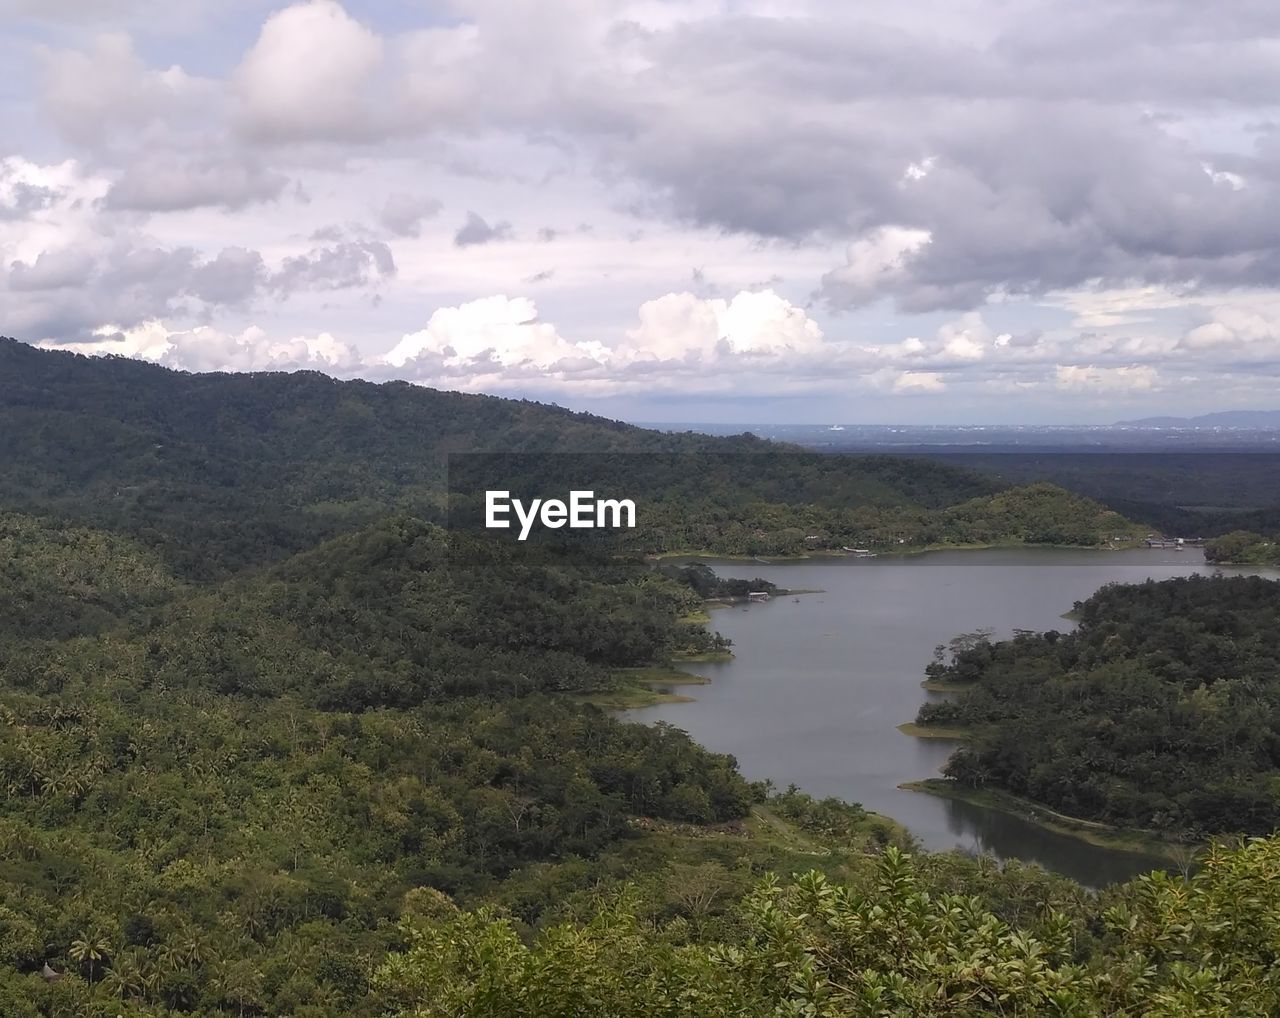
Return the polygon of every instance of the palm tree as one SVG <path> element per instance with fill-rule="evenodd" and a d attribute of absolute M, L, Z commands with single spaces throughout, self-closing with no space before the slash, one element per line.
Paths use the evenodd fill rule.
<path fill-rule="evenodd" d="M 79 937 L 73 941 L 68 952 L 69 956 L 80 965 L 88 967 L 88 980 L 92 987 L 97 965 L 108 957 L 110 950 L 109 945 L 104 938 L 82 932 Z"/>
<path fill-rule="evenodd" d="M 243 1018 L 247 1006 L 259 1006 L 263 979 L 263 975 L 247 959 L 232 963 L 220 965 L 214 983 L 223 1000 L 238 1007 L 238 1015 Z"/>

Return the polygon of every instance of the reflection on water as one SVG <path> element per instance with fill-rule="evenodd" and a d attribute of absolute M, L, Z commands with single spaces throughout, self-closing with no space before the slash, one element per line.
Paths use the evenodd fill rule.
<path fill-rule="evenodd" d="M 1151 858 L 1091 846 L 997 811 L 897 788 L 900 783 L 937 775 L 954 744 L 903 736 L 895 726 L 912 719 L 926 694 L 918 685 L 935 646 L 963 632 L 990 627 L 1000 639 L 1016 629 L 1069 629 L 1061 614 L 1105 584 L 1213 572 L 1198 550 L 1104 552 L 1044 549 L 933 552 L 901 559 L 830 558 L 780 564 L 709 560 L 721 574 L 734 577 L 764 577 L 786 588 L 821 588 L 822 593 L 715 611 L 711 625 L 733 641 L 736 657 L 730 662 L 690 666 L 714 681 L 694 691 L 696 702 L 660 705 L 628 713 L 636 721 L 670 721 L 713 750 L 734 754 L 748 778 L 771 780 L 780 787 L 793 783 L 815 796 L 839 796 L 900 820 L 929 850 L 961 849 L 1032 860 L 1095 887 L 1153 867 Z"/>

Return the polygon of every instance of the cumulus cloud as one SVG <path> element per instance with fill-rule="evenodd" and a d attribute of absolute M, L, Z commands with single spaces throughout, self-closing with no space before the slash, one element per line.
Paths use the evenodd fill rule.
<path fill-rule="evenodd" d="M 366 140 L 379 134 L 383 107 L 374 101 L 373 88 L 383 57 L 383 39 L 351 16 L 334 0 L 313 0 L 291 6 L 271 15 L 234 75 L 238 122 L 247 135 L 269 142 L 309 140 L 336 141 Z"/>
<path fill-rule="evenodd" d="M 267 275 L 265 263 L 260 252 L 239 247 L 229 247 L 220 251 L 216 257 L 193 267 L 190 289 L 193 294 L 208 304 L 233 306 L 243 304 L 254 297 Z"/>
<path fill-rule="evenodd" d="M 316 248 L 304 254 L 286 258 L 280 269 L 271 276 L 270 283 L 274 289 L 286 295 L 304 289 L 327 290 L 361 287 L 381 279 L 395 275 L 396 268 L 393 256 L 388 245 L 380 241 L 341 241 L 328 247 Z"/>
<path fill-rule="evenodd" d="M 1207 315 L 1208 320 L 1188 330 L 1179 342 L 1179 348 L 1194 353 L 1214 352 L 1224 358 L 1261 355 L 1280 362 L 1280 301 L 1267 304 L 1223 305 L 1212 308 Z"/>
<path fill-rule="evenodd" d="M 402 192 L 394 192 L 387 197 L 378 214 L 378 221 L 386 229 L 397 236 L 417 238 L 420 234 L 422 222 L 437 215 L 442 210 L 442 202 L 432 198 L 412 195 Z"/>
<path fill-rule="evenodd" d="M 383 359 L 384 363 L 407 373 L 408 377 L 439 382 L 454 380 L 466 387 L 478 387 L 484 382 L 504 384 L 520 377 L 566 376 L 596 369 L 608 358 L 608 351 L 597 343 L 574 343 L 562 338 L 554 324 L 539 320 L 535 303 L 527 298 L 496 295 L 457 306 L 436 309 L 424 329 L 405 335 Z"/>
<path fill-rule="evenodd" d="M 1111 367 L 1102 367 L 1091 365 L 1058 365 L 1056 369 L 1056 381 L 1059 388 L 1073 391 L 1118 392 L 1150 390 L 1159 386 L 1160 378 L 1158 370 L 1150 365 L 1134 365 Z"/>
<path fill-rule="evenodd" d="M 73 141 L 87 145 L 118 144 L 121 135 L 144 134 L 206 114 L 216 100 L 217 94 L 215 83 L 192 76 L 176 65 L 160 70 L 150 68 L 137 53 L 129 35 L 113 31 L 98 36 L 87 51 L 68 50 L 51 52 L 46 59 L 43 102 L 54 123 Z"/>
<path fill-rule="evenodd" d="M 209 207 L 238 210 L 251 204 L 277 199 L 290 181 L 285 175 L 269 170 L 253 158 L 197 157 L 168 155 L 161 153 L 132 163 L 112 185 L 105 199 L 107 206 L 114 209 L 159 212 Z"/>
<path fill-rule="evenodd" d="M 742 292 L 731 299 L 704 299 L 689 293 L 673 293 L 644 303 L 638 310 L 638 324 L 614 344 L 566 338 L 555 324 L 541 319 L 535 302 L 523 297 L 495 296 L 435 311 L 424 329 L 406 335 L 381 361 L 405 378 L 504 391 L 517 384 L 531 382 L 563 391 L 597 392 L 651 389 L 661 385 L 692 391 L 723 387 L 724 379 L 768 372 L 822 372 L 842 351 L 825 349 L 820 329 L 806 314 L 771 291 Z"/>
<path fill-rule="evenodd" d="M 898 226 L 877 227 L 849 246 L 845 265 L 831 271 L 822 279 L 822 294 L 834 305 L 847 307 L 865 304 L 891 294 L 908 277 L 910 260 L 930 242 L 932 236 L 927 230 L 911 229 Z"/>
<path fill-rule="evenodd" d="M 454 235 L 454 245 L 460 247 L 488 244 L 493 242 L 511 239 L 512 235 L 511 223 L 503 221 L 491 225 L 482 217 L 474 212 L 468 212 L 466 220 Z"/>
<path fill-rule="evenodd" d="M 286 340 L 273 340 L 260 328 L 252 326 L 238 333 L 230 333 L 206 326 L 173 332 L 160 321 L 148 321 L 128 330 L 106 325 L 96 330 L 93 339 L 77 344 L 42 343 L 43 348 L 70 349 L 80 353 L 95 355 L 111 354 L 134 357 L 181 370 L 199 371 L 281 371 L 309 369 L 342 374 L 358 369 L 361 360 L 355 350 L 326 333 L 311 337 L 296 337 Z"/>
<path fill-rule="evenodd" d="M 921 391 L 926 392 L 940 392 L 946 389 L 946 384 L 941 374 L 934 372 L 905 371 L 898 374 L 893 380 L 892 387 L 894 391 L 899 392 Z"/>
<path fill-rule="evenodd" d="M 89 340 L 106 323 L 123 335 L 158 321 L 177 347 L 209 343 L 222 363 L 262 363 L 264 337 L 245 341 L 245 321 L 261 310 L 309 337 L 359 320 L 359 336 L 405 335 L 403 368 L 473 387 L 536 392 L 535 385 L 804 390 L 820 386 L 953 396 L 968 383 L 1006 392 L 1158 392 L 1191 375 L 1280 365 L 1275 308 L 1280 306 L 1280 134 L 1271 122 L 1279 81 L 1280 8 L 1264 4 L 1147 3 L 1119 0 L 1100 9 L 1045 0 L 895 3 L 752 3 L 465 0 L 442 18 L 327 0 L 227 7 L 204 0 L 0 1 L 0 11 L 64 24 L 16 36 L 10 93 L 39 100 L 43 135 L 19 102 L 0 106 L 14 152 L 30 137 L 54 155 L 0 159 L 0 273 L 8 332 Z M 191 36 L 156 29 L 165 11 L 218 13 Z M 523 227 L 470 212 L 464 222 L 424 226 L 443 209 L 502 209 Z M 524 297 L 489 297 L 535 283 L 546 323 Z M 400 368 L 366 348 L 361 362 L 384 375 Z M 703 281 L 687 284 L 689 265 L 705 266 Z"/>
<path fill-rule="evenodd" d="M 70 249 L 42 251 L 31 265 L 17 260 L 10 265 L 8 282 L 10 289 L 16 291 L 32 291 L 53 290 L 82 285 L 87 281 L 93 268 L 93 258 L 84 252 Z"/>
<path fill-rule="evenodd" d="M 343 241 L 288 254 L 297 244 L 277 245 L 276 264 L 270 265 L 258 249 L 235 244 L 200 246 L 170 243 L 144 231 L 133 218 L 118 222 L 118 213 L 106 200 L 111 182 L 71 161 L 44 165 L 12 157 L 0 164 L 0 292 L 4 292 L 4 332 L 33 340 L 92 342 L 95 330 L 108 322 L 117 330 L 135 329 L 150 321 L 207 323 L 212 316 L 247 309 L 268 297 L 281 297 L 305 291 L 363 290 L 395 275 L 395 264 L 387 244 L 375 240 Z M 182 326 L 170 325 L 170 332 L 182 332 Z"/>
<path fill-rule="evenodd" d="M 816 354 L 822 347 L 822 331 L 804 312 L 769 289 L 756 292 L 741 292 L 730 300 L 718 298 L 704 299 L 687 292 L 669 295 L 644 303 L 639 310 L 640 326 L 628 331 L 624 349 L 633 359 L 648 359 L 705 362 L 736 356 L 762 358 Z"/>

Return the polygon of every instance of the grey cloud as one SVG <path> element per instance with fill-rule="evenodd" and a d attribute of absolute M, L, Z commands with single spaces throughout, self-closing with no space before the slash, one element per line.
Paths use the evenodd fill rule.
<path fill-rule="evenodd" d="M 402 192 L 395 192 L 388 196 L 378 215 L 378 221 L 386 229 L 397 236 L 415 238 L 420 236 L 422 222 L 438 214 L 442 208 L 442 204 L 437 200 L 427 197 L 410 195 Z"/>
<path fill-rule="evenodd" d="M 346 235 L 346 231 L 342 226 L 335 224 L 330 224 L 318 228 L 311 233 L 310 240 L 320 242 L 335 242 L 343 240 Z"/>
<path fill-rule="evenodd" d="M 270 277 L 270 286 L 284 295 L 306 289 L 331 290 L 363 286 L 377 279 L 394 276 L 396 268 L 390 248 L 384 243 L 377 241 L 343 241 L 328 247 L 314 249 L 306 254 L 285 259 L 280 270 Z"/>
<path fill-rule="evenodd" d="M 93 267 L 93 258 L 87 254 L 73 249 L 42 252 L 33 263 L 27 264 L 19 261 L 11 263 L 9 277 L 9 288 L 15 291 L 38 291 L 59 289 L 81 285 L 87 281 Z"/>
<path fill-rule="evenodd" d="M 930 237 L 878 271 L 833 264 L 819 292 L 837 310 L 888 298 L 907 311 L 974 307 L 993 297 L 1099 284 L 1160 283 L 1182 289 L 1274 286 L 1280 267 L 1280 134 L 1265 124 L 1280 93 L 1280 5 L 1252 0 L 1116 0 L 1105 5 L 983 0 L 866 0 L 856 5 L 800 0 L 785 6 L 810 17 L 756 18 L 732 14 L 649 25 L 606 21 L 618 7 L 566 0 L 516 5 L 479 0 L 464 7 L 476 24 L 393 36 L 344 18 L 324 29 L 339 65 L 311 60 L 298 75 L 277 75 L 298 38 L 282 20 L 231 83 L 231 95 L 255 100 L 258 151 L 333 168 L 336 143 L 359 141 L 364 157 L 427 155 L 438 164 L 523 166 L 518 159 L 494 159 L 490 137 L 506 157 L 522 142 L 556 152 L 557 166 L 591 167 L 612 190 L 610 200 L 641 214 L 760 240 L 785 259 L 799 244 L 845 247 L 894 229 Z M 112 36 L 85 54 L 51 56 L 46 100 L 57 124 L 101 155 L 116 136 L 135 148 L 173 144 L 194 122 L 225 131 L 236 106 L 204 80 L 145 66 L 128 41 Z M 187 280 L 179 296 L 233 295 L 255 284 L 281 292 L 366 285 L 395 272 L 389 248 L 349 232 L 267 274 L 243 260 L 204 270 L 191 253 L 167 270 Z M 216 165 L 160 187 L 139 162 L 117 184 L 108 202 L 133 207 L 183 207 L 183 201 L 237 208 L 272 192 L 272 175 Z M 376 213 L 383 235 L 412 237 L 438 208 L 430 199 L 395 192 Z M 453 238 L 459 248 L 510 239 L 513 228 L 470 213 Z M 320 17 L 314 6 L 295 10 L 289 19 Z"/>
<path fill-rule="evenodd" d="M 94 330 L 107 324 L 127 330 L 147 321 L 248 302 L 260 288 L 263 274 L 260 254 L 238 248 L 225 248 L 214 259 L 204 260 L 192 249 L 122 244 L 96 255 L 71 251 L 45 252 L 31 264 L 13 263 L 8 272 L 9 299 L 5 319 L 13 332 L 36 339 L 77 341 L 89 339 Z"/>
<path fill-rule="evenodd" d="M 1223 117 L 1223 103 L 1246 115 L 1269 107 L 1280 84 L 1280 69 L 1258 42 L 1280 36 L 1280 8 L 1230 3 L 1231 12 L 1168 0 L 1154 16 L 1150 5 L 1131 2 L 1081 10 L 1042 3 L 983 9 L 991 22 L 960 38 L 931 30 L 930 4 L 914 8 L 889 27 L 871 23 L 884 9 L 859 5 L 857 16 L 826 6 L 820 19 L 718 18 L 634 36 L 650 66 L 626 92 L 602 93 L 613 105 L 607 131 L 584 107 L 564 111 L 578 132 L 596 131 L 612 177 L 637 177 L 651 185 L 640 212 L 789 243 L 855 240 L 886 226 L 928 231 L 933 240 L 876 288 L 857 292 L 829 278 L 822 294 L 837 308 L 891 296 L 906 310 L 973 307 L 995 293 L 1036 293 L 1056 287 L 1133 282 L 1270 286 L 1280 265 L 1280 220 L 1266 212 L 1280 200 L 1279 158 L 1245 128 L 1203 141 L 1190 116 Z M 1212 177 L 1205 167 L 1243 177 L 1243 188 Z"/>
<path fill-rule="evenodd" d="M 45 63 L 43 105 L 49 116 L 68 138 L 79 144 L 111 150 L 132 139 L 152 134 L 171 143 L 176 137 L 206 134 L 220 97 L 216 83 L 190 76 L 175 66 L 159 72 L 147 65 L 135 50 L 131 38 L 121 31 L 99 34 L 88 51 L 63 50 L 47 53 Z"/>
<path fill-rule="evenodd" d="M 511 239 L 513 235 L 512 227 L 509 222 L 499 222 L 491 226 L 488 222 L 475 212 L 468 212 L 466 221 L 454 235 L 454 244 L 459 247 L 487 244 L 493 242 Z"/>
<path fill-rule="evenodd" d="M 213 260 L 203 263 L 194 269 L 189 290 L 206 303 L 221 305 L 240 305 L 251 299 L 267 276 L 263 258 L 259 252 L 237 247 L 223 249 Z"/>
<path fill-rule="evenodd" d="M 236 210 L 258 202 L 276 200 L 290 181 L 285 175 L 267 169 L 252 159 L 168 157 L 150 157 L 132 164 L 112 186 L 105 199 L 106 207 L 113 209 L 156 212 L 211 207 Z"/>
<path fill-rule="evenodd" d="M 12 186 L 12 193 L 9 201 L 0 204 L 0 221 L 25 219 L 34 213 L 50 207 L 57 201 L 59 194 L 55 189 L 38 186 L 16 181 Z"/>

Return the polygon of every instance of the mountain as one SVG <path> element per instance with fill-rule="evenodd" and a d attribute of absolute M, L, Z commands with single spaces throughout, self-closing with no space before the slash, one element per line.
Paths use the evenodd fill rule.
<path fill-rule="evenodd" d="M 561 483 L 580 452 L 610 481 L 634 485 L 653 511 L 648 536 L 688 547 L 803 549 L 864 534 L 872 544 L 1089 543 L 1132 525 L 1096 502 L 1052 485 L 1009 486 L 1002 480 L 918 458 L 813 455 L 750 437 L 664 435 L 544 405 L 313 374 L 188 375 L 141 363 L 46 352 L 0 340 L 0 1016 L 375 1018 L 395 1014 L 1149 1013 L 1147 998 L 1176 1000 L 1187 964 L 1212 965 L 1214 999 L 1238 1001 L 1264 982 L 1254 961 L 1270 943 L 1251 909 L 1275 916 L 1275 842 L 1256 842 L 1218 868 L 1225 882 L 1116 892 L 1103 899 L 1030 865 L 900 854 L 910 837 L 887 817 L 746 781 L 731 757 L 708 752 L 671 725 L 634 725 L 584 703 L 634 682 L 670 681 L 673 662 L 721 654 L 702 602 L 683 574 L 589 545 L 524 544 L 438 525 L 496 475 L 536 488 Z M 472 474 L 445 458 L 456 451 L 506 450 L 468 460 Z"/>
<path fill-rule="evenodd" d="M 1117 422 L 1116 427 L 1161 428 L 1228 428 L 1272 430 L 1280 428 L 1280 410 L 1265 411 L 1227 411 L 1189 417 L 1160 416 Z"/>
<path fill-rule="evenodd" d="M 502 450 L 525 475 L 550 475 L 564 452 L 599 454 L 597 466 L 628 482 L 646 462 L 645 483 L 678 499 L 715 502 L 722 517 L 751 502 L 942 508 L 995 492 L 1004 486 L 971 471 L 919 460 L 811 455 L 747 435 L 728 437 L 662 433 L 534 402 L 435 390 L 399 382 L 340 381 L 318 373 L 191 374 L 119 357 L 91 358 L 0 339 L 0 507 L 75 520 L 127 534 L 160 554 L 183 577 L 204 581 L 285 557 L 398 512 L 443 523 L 449 454 Z M 666 461 L 622 460 L 622 454 L 665 454 Z M 705 472 L 707 458 L 713 453 L 721 458 L 712 484 Z M 724 459 L 754 453 L 750 470 Z"/>

